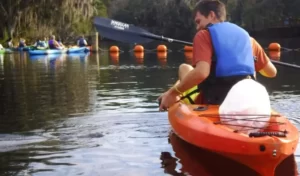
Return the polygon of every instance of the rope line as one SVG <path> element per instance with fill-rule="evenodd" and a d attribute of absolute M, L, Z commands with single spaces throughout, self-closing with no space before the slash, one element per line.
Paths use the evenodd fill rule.
<path fill-rule="evenodd" d="M 157 49 L 144 49 L 144 52 L 147 53 L 154 53 L 155 51 L 160 52 L 165 52 L 163 51 L 157 51 Z M 134 48 L 128 51 L 129 52 L 134 52 Z M 167 49 L 167 52 L 172 52 L 172 50 L 171 49 Z"/>
<path fill-rule="evenodd" d="M 99 47 L 99 51 L 107 52 L 111 51 L 108 49 L 103 49 Z M 119 49 L 119 52 L 123 52 L 122 53 L 126 51 L 124 51 Z"/>

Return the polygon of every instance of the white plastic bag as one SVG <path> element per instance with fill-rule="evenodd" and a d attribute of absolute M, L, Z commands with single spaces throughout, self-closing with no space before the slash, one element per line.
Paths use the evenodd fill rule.
<path fill-rule="evenodd" d="M 265 87 L 259 83 L 254 80 L 250 79 L 244 79 L 235 84 L 228 93 L 225 99 L 219 108 L 220 119 L 223 125 L 224 123 L 231 128 L 240 132 L 248 134 L 252 132 L 257 132 L 268 125 L 269 119 L 270 121 L 271 109 L 269 95 Z"/>

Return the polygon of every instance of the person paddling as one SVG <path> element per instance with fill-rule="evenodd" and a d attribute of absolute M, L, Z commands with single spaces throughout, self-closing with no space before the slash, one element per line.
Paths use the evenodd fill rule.
<path fill-rule="evenodd" d="M 12 38 L 10 38 L 6 41 L 7 43 L 7 47 L 10 48 L 14 48 L 12 40 Z"/>
<path fill-rule="evenodd" d="M 38 39 L 33 46 L 37 49 L 46 49 L 47 46 L 45 42 L 39 39 Z"/>
<path fill-rule="evenodd" d="M 64 49 L 65 47 L 65 45 L 63 44 L 61 39 L 59 38 L 57 41 L 59 45 L 60 48 Z"/>
<path fill-rule="evenodd" d="M 50 38 L 49 42 L 48 40 L 48 45 L 50 49 L 62 49 L 62 48 L 59 43 L 55 40 L 55 35 L 51 35 Z"/>
<path fill-rule="evenodd" d="M 88 45 L 86 40 L 85 39 L 83 35 L 81 36 L 80 37 L 77 41 L 77 46 L 82 47 L 84 47 Z"/>
<path fill-rule="evenodd" d="M 255 71 L 256 71 L 267 77 L 276 77 L 277 71 L 275 67 L 269 59 L 258 42 L 254 39 L 242 28 L 230 22 L 225 22 L 226 18 L 226 12 L 225 5 L 218 0 L 203 0 L 198 3 L 194 9 L 194 20 L 196 24 L 197 33 L 194 37 L 193 44 L 193 66 L 185 64 L 180 65 L 179 70 L 179 79 L 174 86 L 164 93 L 158 98 L 160 105 L 159 110 L 165 110 L 171 106 L 181 98 L 179 97 L 189 92 L 195 90 L 201 94 L 192 98 L 196 101 L 191 103 L 213 104 L 220 105 L 233 85 L 244 79 L 255 79 Z"/>
<path fill-rule="evenodd" d="M 18 47 L 21 48 L 23 48 L 27 46 L 25 42 L 26 42 L 25 39 L 21 38 L 19 42 L 19 43 Z"/>

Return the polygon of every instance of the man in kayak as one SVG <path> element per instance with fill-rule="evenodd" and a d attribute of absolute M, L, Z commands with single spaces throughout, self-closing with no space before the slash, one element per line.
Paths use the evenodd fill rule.
<path fill-rule="evenodd" d="M 276 67 L 272 64 L 262 48 L 255 39 L 251 38 L 245 30 L 238 26 L 229 22 L 225 22 L 226 16 L 226 12 L 225 5 L 221 2 L 217 0 L 203 0 L 198 3 L 194 10 L 194 18 L 196 25 L 197 32 L 193 41 L 193 66 L 185 64 L 180 65 L 179 70 L 179 79 L 174 86 L 164 93 L 158 98 L 161 103 L 159 109 L 164 110 L 168 108 L 172 105 L 188 92 L 195 91 L 200 92 L 200 95 L 194 96 L 195 103 L 212 104 L 216 104 L 220 105 L 233 85 L 244 79 L 255 79 L 255 71 L 256 71 L 267 77 L 275 77 L 277 73 Z"/>
<path fill-rule="evenodd" d="M 37 49 L 46 49 L 47 47 L 46 43 L 43 41 L 39 39 L 38 39 L 33 46 Z"/>

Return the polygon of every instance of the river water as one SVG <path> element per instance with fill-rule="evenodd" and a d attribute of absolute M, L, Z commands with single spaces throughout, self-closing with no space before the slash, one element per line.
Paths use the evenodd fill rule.
<path fill-rule="evenodd" d="M 171 128 L 168 121 L 166 112 L 159 112 L 156 100 L 158 96 L 174 83 L 177 78 L 177 69 L 180 63 L 190 63 L 189 56 L 175 50 L 168 53 L 166 59 L 162 58 L 155 53 L 146 53 L 142 56 L 128 52 L 131 46 L 127 46 L 119 56 L 111 55 L 107 52 L 76 55 L 47 56 L 29 57 L 26 52 L 0 56 L 0 176 L 23 175 L 45 176 L 49 175 L 64 176 L 82 175 L 87 176 L 102 175 L 130 176 L 175 175 L 256 175 L 252 170 L 230 160 L 187 144 L 171 133 Z M 300 70 L 295 70 L 278 66 L 278 77 L 271 79 L 259 77 L 260 81 L 265 84 L 270 94 L 273 108 L 285 115 L 300 129 L 299 109 L 300 105 Z M 278 167 L 276 175 L 288 176 L 293 175 L 298 175 L 298 168 L 300 149 L 298 148 L 295 154 L 286 160 Z M 300 65 L 300 52 L 281 52 L 281 61 Z"/>

